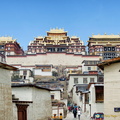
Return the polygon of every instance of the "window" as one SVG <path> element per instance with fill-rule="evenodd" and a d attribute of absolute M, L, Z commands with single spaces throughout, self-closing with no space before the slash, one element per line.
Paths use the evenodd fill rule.
<path fill-rule="evenodd" d="M 90 83 L 94 83 L 94 78 L 90 78 Z"/>
<path fill-rule="evenodd" d="M 54 95 L 51 95 L 51 99 L 54 99 Z"/>
<path fill-rule="evenodd" d="M 10 47 L 8 47 L 8 50 L 10 50 Z"/>
<path fill-rule="evenodd" d="M 104 51 L 115 51 L 115 47 L 104 47 Z"/>
<path fill-rule="evenodd" d="M 104 91 L 103 93 L 104 89 L 103 91 L 104 87 L 102 86 L 95 86 L 96 99 L 96 103 L 103 102 L 104 100 Z"/>
<path fill-rule="evenodd" d="M 78 78 L 74 78 L 74 84 L 77 84 L 78 82 Z"/>
<path fill-rule="evenodd" d="M 7 52 L 7 55 L 10 55 L 10 52 Z"/>
<path fill-rule="evenodd" d="M 88 67 L 88 70 L 91 70 L 91 67 Z"/>
<path fill-rule="evenodd" d="M 104 51 L 107 51 L 107 47 L 104 47 Z"/>
<path fill-rule="evenodd" d="M 115 47 L 112 47 L 112 51 L 115 51 Z"/>
<path fill-rule="evenodd" d="M 104 81 L 103 77 L 99 77 L 98 80 L 98 82 L 104 82 Z"/>
<path fill-rule="evenodd" d="M 100 51 L 102 51 L 102 48 L 100 48 Z"/>
<path fill-rule="evenodd" d="M 111 47 L 108 47 L 108 51 L 111 51 Z"/>
<path fill-rule="evenodd" d="M 119 51 L 119 48 L 117 48 L 117 51 Z"/>
<path fill-rule="evenodd" d="M 0 49 L 5 49 L 3 48 L 5 47 L 0 45 Z"/>
<path fill-rule="evenodd" d="M 120 56 L 118 53 L 117 56 Z"/>
<path fill-rule="evenodd" d="M 90 62 L 89 62 L 91 66 L 93 62 L 91 60 Z"/>
<path fill-rule="evenodd" d="M 87 78 L 83 78 L 83 83 L 87 83 Z"/>
<path fill-rule="evenodd" d="M 97 48 L 96 51 L 99 51 L 99 48 Z"/>
<path fill-rule="evenodd" d="M 27 71 L 25 69 L 23 72 L 23 75 L 27 75 Z"/>
<path fill-rule="evenodd" d="M 88 61 L 85 61 L 85 64 L 88 65 Z"/>

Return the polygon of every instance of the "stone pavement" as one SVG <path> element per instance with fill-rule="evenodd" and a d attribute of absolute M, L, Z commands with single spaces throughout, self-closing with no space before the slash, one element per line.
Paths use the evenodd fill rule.
<path fill-rule="evenodd" d="M 78 117 L 76 118 L 75 119 L 72 112 L 68 112 L 67 117 L 64 119 L 62 120 L 79 120 Z M 80 119 L 81 120 L 90 120 L 90 117 L 89 119 L 85 113 L 82 113 Z"/>

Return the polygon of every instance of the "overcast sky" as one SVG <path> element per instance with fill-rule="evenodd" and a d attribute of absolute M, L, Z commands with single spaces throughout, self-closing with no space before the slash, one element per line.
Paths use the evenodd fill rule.
<path fill-rule="evenodd" d="M 28 45 L 30 41 L 34 40 L 34 37 L 41 36 L 46 36 L 46 31 L 48 31 L 52 28 L 62 28 L 66 31 L 68 31 L 68 36 L 75 36 L 80 37 L 81 40 L 83 40 L 85 45 L 87 45 L 87 42 L 89 38 L 93 34 L 105 34 L 103 33 L 112 34 L 116 34 L 116 35 L 120 33 L 120 0 L 0 0 L 0 36 L 10 36 L 17 40 L 20 44 L 23 49 L 26 50 Z"/>

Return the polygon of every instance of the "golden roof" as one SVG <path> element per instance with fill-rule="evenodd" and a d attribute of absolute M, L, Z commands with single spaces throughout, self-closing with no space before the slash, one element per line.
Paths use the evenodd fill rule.
<path fill-rule="evenodd" d="M 6 37 L 2 36 L 1 38 L 0 36 L 0 41 L 16 41 L 16 39 L 12 39 L 14 38 L 7 36 L 9 37 Z"/>
<path fill-rule="evenodd" d="M 49 33 L 67 33 L 67 31 L 64 31 L 64 29 L 59 28 L 61 29 L 56 28 L 54 29 L 49 29 L 51 30 L 46 32 Z"/>
<path fill-rule="evenodd" d="M 78 38 L 80 37 L 74 36 L 70 37 L 73 38 Z"/>
<path fill-rule="evenodd" d="M 44 37 L 41 36 L 37 36 L 39 37 L 35 37 L 41 39 Z"/>
<path fill-rule="evenodd" d="M 88 38 L 120 38 L 120 35 L 112 35 L 114 34 L 109 35 L 105 34 L 103 35 L 97 34 L 99 35 L 91 35 L 93 36 Z"/>

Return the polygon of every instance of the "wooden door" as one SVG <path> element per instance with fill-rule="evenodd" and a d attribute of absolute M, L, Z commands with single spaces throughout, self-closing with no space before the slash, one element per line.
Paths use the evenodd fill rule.
<path fill-rule="evenodd" d="M 18 104 L 17 103 L 18 115 L 18 120 L 27 120 L 27 109 L 28 105 Z"/>

